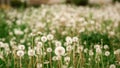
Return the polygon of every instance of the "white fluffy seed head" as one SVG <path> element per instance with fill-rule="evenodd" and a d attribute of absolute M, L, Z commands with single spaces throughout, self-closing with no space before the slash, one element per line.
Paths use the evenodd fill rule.
<path fill-rule="evenodd" d="M 97 48 L 101 48 L 100 45 L 96 44 L 98 45 L 94 45 L 94 48 L 97 49 Z"/>
<path fill-rule="evenodd" d="M 43 43 L 41 42 L 37 42 L 37 47 L 42 47 L 43 45 Z"/>
<path fill-rule="evenodd" d="M 72 50 L 72 46 L 70 45 L 66 47 L 66 51 L 71 51 Z"/>
<path fill-rule="evenodd" d="M 25 46 L 23 45 L 19 45 L 18 48 L 18 50 L 24 50 L 25 48 Z"/>
<path fill-rule="evenodd" d="M 55 49 L 55 53 L 57 56 L 61 56 L 65 54 L 65 50 L 64 47 L 63 47 L 59 46 L 61 47 L 56 47 Z"/>
<path fill-rule="evenodd" d="M 88 48 L 85 48 L 84 51 L 84 53 L 87 53 L 88 52 Z"/>
<path fill-rule="evenodd" d="M 105 53 L 105 56 L 109 56 L 110 54 L 109 50 L 108 52 L 107 50 Z"/>
<path fill-rule="evenodd" d="M 52 34 L 48 34 L 47 37 L 48 40 L 53 40 L 54 36 Z"/>
<path fill-rule="evenodd" d="M 94 54 L 93 50 L 89 50 L 89 55 L 91 56 L 95 55 Z"/>
<path fill-rule="evenodd" d="M 63 44 L 59 41 L 55 41 L 55 46 L 58 47 L 62 45 Z"/>
<path fill-rule="evenodd" d="M 78 37 L 73 37 L 72 40 L 74 42 L 78 42 Z"/>
<path fill-rule="evenodd" d="M 47 37 L 46 36 L 42 36 L 41 39 L 42 42 L 46 42 L 47 41 Z"/>
<path fill-rule="evenodd" d="M 17 56 L 21 57 L 24 56 L 24 51 L 22 50 L 18 50 L 17 52 Z"/>
<path fill-rule="evenodd" d="M 109 49 L 109 46 L 108 45 L 104 45 L 104 49 Z"/>
<path fill-rule="evenodd" d="M 96 52 L 97 54 L 101 54 L 102 52 L 101 48 L 96 48 Z"/>
<path fill-rule="evenodd" d="M 54 61 L 58 60 L 57 56 L 53 56 L 52 59 Z"/>
<path fill-rule="evenodd" d="M 35 51 L 33 49 L 29 49 L 28 52 L 28 56 L 34 56 L 35 55 Z"/>
<path fill-rule="evenodd" d="M 65 41 L 66 39 L 66 43 L 67 41 L 69 44 L 73 44 L 71 43 L 73 42 L 71 37 L 67 36 L 69 37 L 66 37 Z"/>
<path fill-rule="evenodd" d="M 116 68 L 116 65 L 115 64 L 111 64 L 109 68 Z"/>
<path fill-rule="evenodd" d="M 52 52 L 52 48 L 47 48 L 47 52 Z"/>

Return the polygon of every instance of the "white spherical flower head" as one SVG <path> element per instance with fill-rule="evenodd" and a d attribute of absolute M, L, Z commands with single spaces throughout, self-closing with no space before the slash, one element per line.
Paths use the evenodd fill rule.
<path fill-rule="evenodd" d="M 97 54 L 101 54 L 102 52 L 101 48 L 96 48 L 96 52 Z"/>
<path fill-rule="evenodd" d="M 95 49 L 100 48 L 101 48 L 100 45 L 94 45 L 94 47 Z"/>
<path fill-rule="evenodd" d="M 70 45 L 66 47 L 66 51 L 71 51 L 72 50 L 72 46 Z"/>
<path fill-rule="evenodd" d="M 72 44 L 72 38 L 68 36 L 67 38 L 66 36 L 66 42 L 69 42 L 67 43 Z"/>
<path fill-rule="evenodd" d="M 35 55 L 35 51 L 33 49 L 29 49 L 28 52 L 29 57 L 30 56 L 34 56 Z"/>
<path fill-rule="evenodd" d="M 25 48 L 25 46 L 23 45 L 19 45 L 18 48 L 18 50 L 24 50 Z"/>
<path fill-rule="evenodd" d="M 52 59 L 54 61 L 58 60 L 57 56 L 53 56 Z"/>
<path fill-rule="evenodd" d="M 54 36 L 52 34 L 48 34 L 47 37 L 48 40 L 53 40 Z"/>
<path fill-rule="evenodd" d="M 108 52 L 107 50 L 105 53 L 105 56 L 109 56 L 110 54 L 109 50 Z"/>
<path fill-rule="evenodd" d="M 59 41 L 55 41 L 55 46 L 58 47 L 62 45 L 63 44 Z"/>
<path fill-rule="evenodd" d="M 46 42 L 47 40 L 46 36 L 42 36 L 41 39 L 42 42 Z"/>
<path fill-rule="evenodd" d="M 116 68 L 116 65 L 115 64 L 111 64 L 109 68 Z"/>
<path fill-rule="evenodd" d="M 89 55 L 91 56 L 95 55 L 94 54 L 93 50 L 89 50 Z"/>
<path fill-rule="evenodd" d="M 57 56 L 61 56 L 64 55 L 65 51 L 64 47 L 63 47 L 59 46 L 61 47 L 56 47 L 55 49 L 55 53 Z"/>
<path fill-rule="evenodd" d="M 52 52 L 52 48 L 47 48 L 47 52 Z"/>
<path fill-rule="evenodd" d="M 74 37 L 72 38 L 73 42 L 78 42 L 78 37 Z"/>
<path fill-rule="evenodd" d="M 37 45 L 37 47 L 42 47 L 43 43 L 42 42 L 38 42 Z"/>
<path fill-rule="evenodd" d="M 88 48 L 85 48 L 84 51 L 84 53 L 87 53 L 88 52 Z"/>
<path fill-rule="evenodd" d="M 17 52 L 17 56 L 21 57 L 24 56 L 24 51 L 22 50 L 18 50 Z"/>
<path fill-rule="evenodd" d="M 104 45 L 104 49 L 109 49 L 109 46 L 108 45 Z"/>

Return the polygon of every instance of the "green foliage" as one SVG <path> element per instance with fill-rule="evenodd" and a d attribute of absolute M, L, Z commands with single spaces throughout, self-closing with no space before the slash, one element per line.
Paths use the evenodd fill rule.
<path fill-rule="evenodd" d="M 120 2 L 120 0 L 113 0 L 113 2 Z"/>
<path fill-rule="evenodd" d="M 5 16 L 3 12 L 1 10 L 0 13 L 0 38 L 6 38 L 8 35 L 8 26 L 5 20 Z"/>
<path fill-rule="evenodd" d="M 5 67 L 5 63 L 1 58 L 0 60 L 0 68 L 1 68 Z"/>
<path fill-rule="evenodd" d="M 81 34 L 81 41 L 84 43 L 85 40 L 87 42 L 85 43 L 89 45 L 94 44 L 101 44 L 101 40 L 103 44 L 108 44 L 109 45 L 110 44 L 110 40 L 107 34 L 103 34 L 94 32 L 92 32 L 88 34 L 84 33 Z"/>
<path fill-rule="evenodd" d="M 26 7 L 26 2 L 22 2 L 19 0 L 11 0 L 11 5 L 14 7 Z"/>
<path fill-rule="evenodd" d="M 88 0 L 72 0 L 70 1 L 76 5 L 87 5 L 88 4 Z"/>

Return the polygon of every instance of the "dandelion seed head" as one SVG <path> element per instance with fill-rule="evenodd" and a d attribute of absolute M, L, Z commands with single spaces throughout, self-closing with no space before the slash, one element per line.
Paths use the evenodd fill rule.
<path fill-rule="evenodd" d="M 116 65 L 115 64 L 111 64 L 109 68 L 116 68 Z"/>
<path fill-rule="evenodd" d="M 48 40 L 53 40 L 54 36 L 52 34 L 48 34 L 47 37 Z"/>
<path fill-rule="evenodd" d="M 47 52 L 52 52 L 52 48 L 47 48 Z"/>
<path fill-rule="evenodd" d="M 17 52 L 17 56 L 21 57 L 24 56 L 24 51 L 22 50 L 18 50 Z"/>
<path fill-rule="evenodd" d="M 42 36 L 41 39 L 42 42 L 46 42 L 47 40 L 46 36 Z"/>
<path fill-rule="evenodd" d="M 34 56 L 35 55 L 35 51 L 33 49 L 29 49 L 28 52 L 28 56 Z"/>
<path fill-rule="evenodd" d="M 105 56 L 109 56 L 110 54 L 109 50 L 108 52 L 107 50 L 105 53 Z"/>
<path fill-rule="evenodd" d="M 25 50 L 25 46 L 23 45 L 18 45 L 18 50 Z"/>
<path fill-rule="evenodd" d="M 65 54 L 65 50 L 64 47 L 63 47 L 59 46 L 61 47 L 56 47 L 55 49 L 55 53 L 57 56 L 61 56 Z"/>
<path fill-rule="evenodd" d="M 74 42 L 78 42 L 78 37 L 73 37 L 72 40 Z"/>

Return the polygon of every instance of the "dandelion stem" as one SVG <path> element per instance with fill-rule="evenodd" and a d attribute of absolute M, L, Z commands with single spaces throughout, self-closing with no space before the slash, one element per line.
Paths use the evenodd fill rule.
<path fill-rule="evenodd" d="M 52 68 L 52 64 L 51 57 L 51 52 L 50 55 L 50 59 L 49 57 L 50 64 L 50 68 Z"/>
<path fill-rule="evenodd" d="M 80 54 L 79 57 L 77 65 L 77 68 L 79 68 L 80 58 Z"/>
<path fill-rule="evenodd" d="M 21 56 L 20 59 L 20 68 L 22 68 L 21 60 Z"/>

